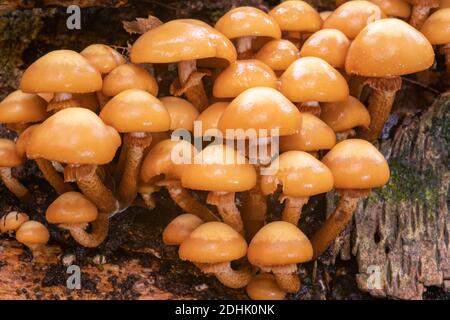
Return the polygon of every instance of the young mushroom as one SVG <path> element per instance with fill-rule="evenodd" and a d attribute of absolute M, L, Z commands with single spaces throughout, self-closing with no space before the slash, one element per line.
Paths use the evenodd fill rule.
<path fill-rule="evenodd" d="M 408 0 L 412 6 L 412 10 L 409 21 L 409 24 L 415 28 L 420 30 L 425 21 L 430 14 L 432 9 L 439 8 L 439 4 L 440 0 Z"/>
<path fill-rule="evenodd" d="M 253 300 L 282 300 L 286 297 L 286 292 L 281 289 L 278 285 L 275 278 L 272 274 L 265 273 L 261 273 L 253 277 L 249 283 L 246 288 L 246 292 L 249 297 Z"/>
<path fill-rule="evenodd" d="M 411 13 L 411 5 L 409 4 L 407 0 L 368 0 L 371 2 L 379 6 L 384 13 L 387 17 L 395 17 L 403 19 L 407 19 L 410 17 Z"/>
<path fill-rule="evenodd" d="M 164 230 L 162 234 L 163 243 L 167 245 L 181 245 L 190 235 L 195 229 L 205 222 L 196 215 L 188 214 L 183 214 L 178 216 L 169 223 Z"/>
<path fill-rule="evenodd" d="M 197 108 L 187 100 L 176 97 L 169 96 L 159 99 L 165 107 L 169 114 L 170 118 L 170 125 L 169 130 L 174 131 L 178 129 L 186 130 L 192 132 L 194 128 L 194 120 L 198 117 L 199 113 Z"/>
<path fill-rule="evenodd" d="M 212 104 L 208 107 L 197 117 L 196 121 L 201 124 L 202 128 L 201 134 L 198 132 L 194 131 L 194 137 L 207 136 L 215 136 L 218 132 L 218 124 L 221 117 L 224 112 L 228 106 L 230 102 L 217 102 Z"/>
<path fill-rule="evenodd" d="M 6 233 L 4 232 L 10 233 L 14 232 L 24 223 L 29 220 L 29 218 L 27 214 L 15 211 L 12 211 L 3 216 L 0 220 L 0 233 Z"/>
<path fill-rule="evenodd" d="M 16 197 L 25 202 L 29 202 L 30 198 L 30 194 L 28 189 L 24 186 L 13 176 L 11 168 L 22 166 L 24 163 L 24 159 L 18 156 L 16 149 L 16 146 L 14 142 L 8 139 L 0 139 L 0 176 L 6 188 L 13 193 Z"/>
<path fill-rule="evenodd" d="M 50 239 L 50 235 L 48 229 L 42 224 L 39 222 L 30 220 L 25 222 L 17 229 L 16 234 L 16 240 L 21 243 L 28 247 L 32 253 L 34 259 L 38 258 L 42 256 L 45 258 L 45 246 Z"/>
<path fill-rule="evenodd" d="M 256 59 L 261 61 L 271 68 L 277 76 L 279 75 L 289 67 L 289 65 L 299 58 L 299 50 L 290 40 L 272 40 L 268 42 L 256 53 L 255 58 Z"/>

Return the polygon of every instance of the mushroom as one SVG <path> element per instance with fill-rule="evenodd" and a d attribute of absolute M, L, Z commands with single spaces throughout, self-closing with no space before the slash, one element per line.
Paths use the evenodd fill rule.
<path fill-rule="evenodd" d="M 360 199 L 368 196 L 372 188 L 382 187 L 388 182 L 390 174 L 388 165 L 382 154 L 370 143 L 364 140 L 356 139 L 348 139 L 339 143 L 325 155 L 322 161 L 332 172 L 334 179 L 334 187 L 341 197 L 335 211 L 329 216 L 316 233 L 312 237 L 311 241 L 314 251 L 314 258 L 320 256 L 335 239 L 346 226 L 351 219 Z"/>
<path fill-rule="evenodd" d="M 108 102 L 101 111 L 100 116 L 104 123 L 113 127 L 119 132 L 124 134 L 124 138 L 123 149 L 126 153 L 126 158 L 118 189 L 118 199 L 122 209 L 129 207 L 137 195 L 138 183 L 138 177 L 145 150 L 150 144 L 152 139 L 151 132 L 164 132 L 168 130 L 170 126 L 170 115 L 160 100 L 155 97 L 146 91 L 135 89 L 130 89 L 122 92 L 117 95 Z"/>
<path fill-rule="evenodd" d="M 29 248 L 33 254 L 33 258 L 37 258 L 41 256 L 45 256 L 45 244 L 49 241 L 50 235 L 48 229 L 42 224 L 39 222 L 30 220 L 25 222 L 17 229 L 16 234 L 16 240 Z"/>
<path fill-rule="evenodd" d="M 75 51 L 67 50 L 55 50 L 43 56 L 37 60 L 26 69 L 21 79 L 20 88 L 23 92 L 32 93 L 54 93 L 53 99 L 47 104 L 47 111 L 58 111 L 65 108 L 74 107 L 81 107 L 80 102 L 74 98 L 73 94 L 78 93 L 98 92 L 102 87 L 102 78 L 100 74 L 85 58 Z"/>
<path fill-rule="evenodd" d="M 293 43 L 288 40 L 272 40 L 268 42 L 256 53 L 255 58 L 261 61 L 271 68 L 277 75 L 281 75 L 282 72 L 287 69 L 292 62 L 299 58 L 299 50 Z"/>
<path fill-rule="evenodd" d="M 324 21 L 334 12 L 332 11 L 323 11 L 319 13 L 320 17 L 321 17 L 322 21 Z"/>
<path fill-rule="evenodd" d="M 46 219 L 49 223 L 58 224 L 60 228 L 68 230 L 77 243 L 85 247 L 93 248 L 99 246 L 108 235 L 109 223 L 109 219 L 108 214 L 102 213 L 98 213 L 97 207 L 86 197 L 82 193 L 72 191 L 61 195 L 46 209 Z M 88 233 L 85 230 L 88 226 L 91 222 L 92 231 Z"/>
<path fill-rule="evenodd" d="M 33 131 L 27 150 L 27 156 L 32 159 L 45 159 L 67 164 L 64 169 L 65 181 L 76 181 L 81 191 L 104 213 L 114 213 L 118 208 L 118 203 L 110 189 L 106 187 L 98 173 L 97 167 L 111 162 L 121 142 L 120 136 L 115 129 L 104 124 L 100 118 L 90 110 L 82 108 L 68 108 L 56 113 L 46 120 Z"/>
<path fill-rule="evenodd" d="M 346 60 L 346 73 L 367 77 L 366 81 L 373 89 L 369 102 L 368 108 L 371 118 L 369 129 L 358 130 L 358 136 L 369 141 L 376 140 L 379 136 L 392 108 L 396 92 L 401 88 L 401 76 L 424 70 L 430 67 L 434 61 L 434 54 L 432 46 L 422 34 L 408 24 L 398 19 L 390 18 L 376 21 L 366 26 L 355 39 L 349 48 Z"/>
<path fill-rule="evenodd" d="M 282 220 L 297 225 L 300 218 L 303 206 L 307 203 L 310 197 L 316 195 L 330 191 L 333 187 L 333 176 L 329 169 L 317 159 L 306 152 L 298 151 L 289 151 L 283 153 L 275 160 L 271 164 L 273 174 L 262 176 L 260 183 L 262 193 L 266 195 L 274 193 L 280 184 L 282 185 L 282 193 L 279 199 L 281 203 L 285 202 L 285 206 L 282 215 Z"/>
<path fill-rule="evenodd" d="M 10 140 L 0 138 L 0 176 L 6 188 L 11 191 L 14 195 L 22 201 L 26 202 L 30 202 L 30 195 L 28 189 L 19 182 L 12 174 L 12 168 L 22 166 L 24 162 L 23 158 L 19 157 L 16 150 L 16 146 L 14 142 Z"/>
<path fill-rule="evenodd" d="M 29 220 L 29 218 L 27 214 L 21 212 L 13 211 L 12 211 L 3 216 L 0 220 L 0 233 L 4 232 L 8 232 L 9 233 L 14 232 L 24 223 Z"/>
<path fill-rule="evenodd" d="M 249 283 L 246 288 L 246 292 L 249 297 L 253 300 L 282 300 L 285 298 L 286 292 L 279 288 L 274 276 L 272 274 L 264 273 L 255 275 Z"/>
<path fill-rule="evenodd" d="M 162 236 L 164 244 L 169 245 L 181 245 L 190 235 L 195 229 L 204 223 L 198 216 L 190 214 L 183 214 L 178 216 L 169 223 L 163 231 Z"/>
<path fill-rule="evenodd" d="M 231 288 L 241 288 L 246 286 L 251 279 L 252 274 L 250 270 L 246 267 L 236 270 L 231 268 L 230 262 L 241 258 L 245 256 L 247 252 L 247 244 L 244 238 L 232 228 L 226 224 L 219 222 L 208 222 L 201 225 L 194 230 L 185 241 L 182 242 L 179 249 L 179 255 L 182 260 L 187 260 L 193 262 L 203 273 L 212 274 L 224 285 Z"/>
<path fill-rule="evenodd" d="M 450 0 L 440 0 L 440 4 L 439 8 L 442 9 L 446 8 L 450 8 Z"/>
<path fill-rule="evenodd" d="M 173 131 L 180 129 L 186 130 L 192 132 L 194 128 L 194 122 L 199 114 L 198 109 L 188 101 L 184 99 L 176 97 L 168 96 L 160 99 L 170 116 L 170 125 L 169 129 Z"/>
<path fill-rule="evenodd" d="M 120 65 L 126 64 L 125 58 L 118 52 L 114 49 L 109 46 L 102 44 L 93 44 L 88 46 L 79 53 L 93 66 L 103 75 L 110 73 L 113 69 Z"/>
<path fill-rule="evenodd" d="M 229 102 L 217 102 L 212 104 L 208 107 L 197 117 L 196 122 L 200 123 L 202 127 L 202 131 L 201 134 L 194 130 L 194 137 L 214 135 L 215 137 L 218 132 L 218 124 L 221 117 L 223 113 L 229 105 Z"/>
<path fill-rule="evenodd" d="M 408 0 L 412 6 L 412 10 L 409 21 L 409 24 L 415 28 L 420 30 L 423 24 L 430 14 L 431 10 L 439 7 L 439 0 Z"/>
<path fill-rule="evenodd" d="M 406 19 L 410 17 L 411 13 L 411 7 L 408 1 L 402 0 L 368 0 L 371 2 L 379 6 L 385 15 L 389 17 L 397 17 L 402 19 Z"/>
<path fill-rule="evenodd" d="M 255 37 L 263 37 L 271 39 L 281 39 L 281 31 L 279 26 L 273 18 L 263 11 L 254 7 L 249 7 L 245 6 L 232 9 L 223 15 L 215 24 L 215 28 L 223 34 L 229 39 L 234 39 L 238 57 L 240 59 L 249 59 L 253 57 L 253 51 L 252 42 Z"/>
<path fill-rule="evenodd" d="M 300 289 L 300 281 L 297 275 L 297 264 L 306 262 L 311 260 L 313 254 L 313 250 L 310 242 L 303 232 L 294 225 L 284 221 L 276 221 L 266 225 L 257 233 L 249 244 L 247 256 L 250 263 L 255 266 L 259 267 L 263 272 L 272 272 L 279 287 L 283 290 L 290 293 L 297 293 Z"/>

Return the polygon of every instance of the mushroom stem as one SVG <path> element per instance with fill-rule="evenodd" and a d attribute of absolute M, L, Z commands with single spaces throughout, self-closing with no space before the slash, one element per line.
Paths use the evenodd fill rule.
<path fill-rule="evenodd" d="M 218 210 L 219 214 L 222 218 L 223 222 L 227 224 L 241 234 L 244 234 L 244 230 L 242 218 L 240 213 L 235 203 L 235 192 L 223 192 L 211 191 L 208 195 L 207 199 L 207 203 L 216 206 Z"/>
<path fill-rule="evenodd" d="M 60 224 L 59 226 L 64 229 L 68 230 L 76 242 L 85 247 L 92 248 L 97 247 L 104 241 L 108 234 L 109 228 L 109 214 L 100 213 L 95 221 L 91 222 L 92 232 L 90 233 L 86 232 L 85 229 L 87 226 L 87 224 Z"/>
<path fill-rule="evenodd" d="M 209 104 L 202 80 L 201 80 L 195 85 L 191 86 L 186 89 L 184 93 L 186 97 L 194 106 L 201 111 L 205 109 Z M 192 74 L 197 71 L 196 60 L 189 60 L 187 61 L 180 61 L 178 64 L 178 75 L 181 88 L 186 85 L 191 75 Z"/>
<path fill-rule="evenodd" d="M 253 37 L 251 36 L 247 36 L 245 37 L 241 37 L 237 39 L 236 40 L 236 48 L 238 56 L 238 60 L 252 59 L 253 55 L 253 47 L 252 49 Z"/>
<path fill-rule="evenodd" d="M 259 183 L 257 183 L 255 187 L 249 191 L 245 192 L 243 202 L 244 204 L 242 217 L 247 240 L 251 240 L 254 236 L 264 225 L 267 208 L 266 196 L 263 195 L 260 188 Z"/>
<path fill-rule="evenodd" d="M 367 79 L 364 77 L 357 75 L 351 75 L 349 81 L 349 85 L 350 95 L 358 99 L 360 99 L 363 90 Z"/>
<path fill-rule="evenodd" d="M 71 191 L 73 190 L 71 186 L 69 184 L 65 183 L 63 179 L 58 173 L 53 166 L 50 161 L 40 158 L 35 160 L 37 165 L 42 173 L 44 177 L 49 183 L 56 191 L 58 194 L 62 194 L 66 192 Z"/>
<path fill-rule="evenodd" d="M 285 205 L 282 214 L 282 220 L 297 225 L 299 220 L 301 216 L 303 206 L 309 201 L 309 197 L 292 197 L 282 194 L 279 199 L 280 203 L 285 202 Z"/>
<path fill-rule="evenodd" d="M 356 132 L 354 129 L 350 129 L 348 130 L 343 131 L 339 132 L 336 132 L 336 143 L 340 142 L 349 138 L 352 137 L 356 136 Z"/>
<path fill-rule="evenodd" d="M 318 101 L 306 101 L 306 102 L 302 102 L 297 104 L 297 106 L 300 112 L 304 113 L 308 113 L 313 115 L 317 117 L 319 117 L 321 113 L 321 107 Z"/>
<path fill-rule="evenodd" d="M 357 206 L 360 198 L 366 197 L 369 193 L 371 189 L 364 189 L 360 190 L 337 190 L 341 194 L 341 198 L 335 210 L 326 220 L 319 229 L 312 237 L 311 242 L 313 249 L 313 259 L 315 259 L 323 253 L 328 247 L 345 228 L 352 217 L 353 213 Z"/>
<path fill-rule="evenodd" d="M 29 192 L 27 188 L 20 183 L 17 179 L 12 176 L 12 173 L 11 168 L 4 167 L 0 167 L 0 176 L 4 183 L 7 189 L 11 191 L 15 196 L 25 202 L 29 200 Z"/>
<path fill-rule="evenodd" d="M 47 107 L 47 111 L 52 111 L 57 112 L 63 109 L 75 107 L 81 107 L 81 105 L 79 101 L 70 93 L 55 93 L 53 99 L 48 103 Z"/>
<path fill-rule="evenodd" d="M 283 265 L 267 267 L 261 267 L 261 270 L 265 272 L 272 272 L 274 275 L 277 283 L 280 288 L 285 291 L 291 293 L 297 293 L 300 289 L 300 280 L 296 274 L 297 270 L 297 264 L 289 264 L 287 265 Z"/>
<path fill-rule="evenodd" d="M 286 39 L 292 42 L 296 47 L 300 49 L 302 45 L 302 36 L 301 32 L 295 31 L 288 31 L 286 37 Z"/>
<path fill-rule="evenodd" d="M 23 243 L 31 252 L 33 257 L 33 259 L 32 259 L 34 263 L 38 262 L 43 263 L 48 263 L 49 252 L 48 249 L 45 244 Z"/>
<path fill-rule="evenodd" d="M 443 46 L 440 51 L 445 55 L 445 59 L 446 69 L 447 73 L 450 74 L 450 44 L 447 44 Z"/>
<path fill-rule="evenodd" d="M 245 287 L 250 281 L 252 277 L 252 271 L 246 265 L 237 270 L 232 269 L 229 262 L 225 262 L 223 263 L 209 264 L 205 264 L 197 263 L 195 264 L 202 272 L 214 274 L 217 279 L 225 286 L 231 288 L 236 289 Z"/>
<path fill-rule="evenodd" d="M 439 6 L 439 0 L 414 0 L 412 1 L 411 1 L 413 6 L 411 12 L 409 23 L 415 28 L 419 30 L 422 26 L 430 14 L 432 8 L 438 8 Z"/>

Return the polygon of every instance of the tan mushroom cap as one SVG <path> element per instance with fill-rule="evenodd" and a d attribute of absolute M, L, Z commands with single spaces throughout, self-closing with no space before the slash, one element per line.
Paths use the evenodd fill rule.
<path fill-rule="evenodd" d="M 218 124 L 221 117 L 224 112 L 228 106 L 230 102 L 216 102 L 208 107 L 197 117 L 196 121 L 201 122 L 202 128 L 202 135 L 208 134 L 207 130 L 214 129 L 218 129 Z"/>
<path fill-rule="evenodd" d="M 32 134 L 35 128 L 36 129 L 39 125 L 40 124 L 36 124 L 29 127 L 22 132 L 16 140 L 16 151 L 17 155 L 21 158 L 25 158 L 27 156 L 26 153 L 27 148 L 31 139 Z"/>
<path fill-rule="evenodd" d="M 181 180 L 183 187 L 196 190 L 234 192 L 239 192 L 252 189 L 256 184 L 256 171 L 253 165 L 249 164 L 247 159 L 233 148 L 225 145 L 212 144 L 208 146 L 195 156 L 193 163 L 185 166 L 183 171 Z"/>
<path fill-rule="evenodd" d="M 401 0 L 371 0 L 369 1 L 379 6 L 384 13 L 388 16 L 393 17 L 407 18 L 410 16 L 411 12 L 411 6 L 407 1 Z"/>
<path fill-rule="evenodd" d="M 259 60 L 252 59 L 250 60 L 242 60 L 236 61 L 228 66 L 228 67 L 219 74 L 214 83 L 213 90 L 213 95 L 218 98 L 234 98 L 247 89 L 255 87 L 268 87 L 276 89 L 277 85 L 277 77 L 272 69 Z"/>
<path fill-rule="evenodd" d="M 259 274 L 252 278 L 252 279 L 246 288 L 246 292 L 249 297 L 253 300 L 283 300 L 287 294 L 278 286 L 274 276 L 271 274 L 264 273 L 266 274 Z"/>
<path fill-rule="evenodd" d="M 266 225 L 258 231 L 249 244 L 247 256 L 251 264 L 257 266 L 267 267 L 301 263 L 311 260 L 313 254 L 313 250 L 310 241 L 302 231 L 294 225 L 288 222 L 282 221 L 276 221 Z"/>
<path fill-rule="evenodd" d="M 97 207 L 86 197 L 82 193 L 71 191 L 61 195 L 55 200 L 52 203 L 46 210 L 46 219 L 49 223 L 60 224 L 71 224 L 88 223 L 96 220 L 98 215 Z"/>
<path fill-rule="evenodd" d="M 124 64 L 126 61 L 122 55 L 118 52 L 112 48 L 106 45 L 102 44 L 92 44 L 87 47 L 80 52 L 81 55 L 85 57 L 88 62 L 93 66 L 102 74 L 106 74 L 110 72 L 115 68 L 120 65 Z"/>
<path fill-rule="evenodd" d="M 357 127 L 368 127 L 370 124 L 370 115 L 366 107 L 357 99 L 351 96 L 350 95 L 346 101 L 338 102 L 323 103 L 321 111 L 321 119 L 336 132 L 342 132 Z"/>
<path fill-rule="evenodd" d="M 346 72 L 349 74 L 355 74 L 368 77 L 386 77 L 399 76 L 413 73 L 427 69 L 434 63 L 434 52 L 431 45 L 425 36 L 407 23 L 398 19 L 390 18 L 373 22 L 363 29 L 350 46 L 346 60 Z"/>
<path fill-rule="evenodd" d="M 350 45 L 350 40 L 340 31 L 336 29 L 324 29 L 316 32 L 308 38 L 301 48 L 300 55 L 302 57 L 317 57 L 322 59 L 329 63 L 332 66 L 336 68 L 343 68 L 345 65 L 345 61 L 348 49 Z"/>
<path fill-rule="evenodd" d="M 323 21 L 324 21 L 334 12 L 332 11 L 323 11 L 319 13 L 320 16 Z"/>
<path fill-rule="evenodd" d="M 43 121 L 45 119 L 50 115 L 46 112 L 47 102 L 42 98 L 36 94 L 25 93 L 20 90 L 16 90 L 7 96 L 4 100 L 0 102 L 0 123 L 4 123 L 8 124 L 13 123 L 30 123 Z"/>
<path fill-rule="evenodd" d="M 163 232 L 162 237 L 164 244 L 169 245 L 179 245 L 184 242 L 195 229 L 204 223 L 198 216 L 191 214 L 183 214 L 178 216 L 169 223 L 166 227 Z"/>
<path fill-rule="evenodd" d="M 19 156 L 16 150 L 16 146 L 14 142 L 12 140 L 0 138 L 0 168 L 3 167 L 7 167 L 9 168 L 21 166 L 24 162 L 23 158 L 19 157 Z"/>
<path fill-rule="evenodd" d="M 237 137 L 237 129 L 247 130 L 250 129 L 256 130 L 257 137 L 266 137 L 271 136 L 271 129 L 279 129 L 279 136 L 294 134 L 300 130 L 302 123 L 302 115 L 294 105 L 288 99 L 275 89 L 263 87 L 257 87 L 246 90 L 234 99 L 228 106 L 219 121 L 218 127 L 225 135 L 227 129 L 233 129 L 233 137 Z M 264 128 L 266 132 L 262 131 Z"/>
<path fill-rule="evenodd" d="M 247 249 L 247 244 L 244 238 L 236 231 L 231 227 L 221 222 L 208 222 L 201 225 L 193 231 L 190 235 L 181 245 L 179 249 L 179 255 L 182 260 L 187 260 L 198 263 L 217 263 L 233 261 L 245 256 Z"/>
<path fill-rule="evenodd" d="M 273 170 L 274 174 L 262 176 L 260 184 L 262 193 L 267 195 L 275 192 L 279 184 L 281 184 L 284 195 L 292 197 L 308 197 L 330 191 L 333 187 L 333 177 L 331 172 L 324 164 L 308 153 L 300 151 L 289 151 L 281 154 L 278 158 L 274 160 L 269 168 Z"/>
<path fill-rule="evenodd" d="M 160 99 L 166 109 L 169 113 L 170 117 L 170 130 L 183 129 L 190 131 L 193 131 L 194 126 L 194 122 L 199 114 L 198 109 L 188 101 L 184 99 L 176 97 L 168 96 Z"/>
<path fill-rule="evenodd" d="M 12 211 L 5 215 L 0 219 L 0 232 L 16 231 L 23 223 L 29 220 L 29 218 L 27 214 L 15 211 Z"/>
<path fill-rule="evenodd" d="M 346 99 L 349 94 L 349 88 L 345 79 L 340 73 L 324 60 L 316 57 L 305 57 L 297 60 L 289 66 L 280 78 L 279 85 L 279 90 L 290 100 L 294 102 L 317 101 L 321 102 L 336 101 L 341 101 Z"/>
<path fill-rule="evenodd" d="M 112 126 L 119 132 L 163 132 L 169 130 L 170 124 L 170 116 L 167 110 L 161 101 L 146 91 L 135 89 L 129 89 L 120 93 L 109 101 L 103 108 L 99 116 L 106 124 Z"/>
<path fill-rule="evenodd" d="M 267 37 L 275 39 L 281 39 L 281 31 L 279 26 L 273 18 L 263 11 L 257 8 L 243 6 L 245 7 L 239 7 L 232 9 L 223 15 L 215 24 L 215 28 L 229 39 L 233 39 L 243 37 L 252 36 Z"/>
<path fill-rule="evenodd" d="M 442 9 L 446 8 L 450 8 L 450 0 L 440 0 L 440 7 L 438 8 Z"/>
<path fill-rule="evenodd" d="M 287 69 L 291 63 L 298 59 L 299 55 L 299 51 L 297 47 L 291 42 L 287 40 L 272 40 L 266 43 L 256 54 L 255 58 L 261 61 L 275 71 L 283 71 Z"/>
<path fill-rule="evenodd" d="M 21 243 L 29 245 L 33 245 L 46 244 L 50 238 L 50 235 L 48 230 L 44 225 L 39 222 L 35 221 L 25 221 L 19 228 L 16 232 L 16 239 Z"/>
<path fill-rule="evenodd" d="M 112 70 L 104 79 L 103 84 L 102 93 L 108 97 L 113 97 L 126 90 L 131 89 L 139 89 L 150 93 L 155 96 L 157 96 L 159 88 L 156 80 L 146 69 L 132 64 L 123 64 Z"/>
<path fill-rule="evenodd" d="M 383 155 L 371 144 L 365 140 L 357 139 L 348 139 L 339 143 L 325 155 L 322 161 L 332 172 L 334 177 L 334 182 L 335 188 L 344 189 L 367 189 L 384 186 L 388 181 L 390 176 L 389 167 Z"/>
<path fill-rule="evenodd" d="M 336 136 L 334 131 L 324 122 L 314 115 L 307 113 L 303 113 L 303 124 L 301 130 L 297 133 L 292 135 L 280 137 L 280 150 L 283 152 L 293 150 L 305 151 L 309 152 L 314 151 L 331 149 L 336 143 Z"/>
<path fill-rule="evenodd" d="M 282 31 L 309 32 L 314 32 L 320 29 L 322 25 L 322 20 L 318 12 L 310 5 L 304 1 L 294 0 L 296 1 L 283 1 L 269 12 L 269 16 L 273 17 L 280 27 Z"/>
<path fill-rule="evenodd" d="M 130 56 L 132 63 L 172 63 L 187 60 L 192 60 L 210 58 L 217 58 L 225 60 L 230 63 L 236 60 L 237 54 L 232 42 L 219 32 L 202 21 L 191 19 L 180 19 L 173 20 L 151 30 L 139 37 L 132 47 Z"/>
<path fill-rule="evenodd" d="M 423 25 L 421 31 L 430 42 L 431 44 L 436 45 L 446 44 L 450 43 L 450 8 L 438 10 L 429 16 Z"/>
<path fill-rule="evenodd" d="M 99 165 L 111 162 L 115 155 L 117 149 L 121 143 L 120 134 L 112 127 L 105 125 L 101 119 L 93 112 L 87 109 L 81 108 L 67 108 L 56 113 L 50 117 L 41 124 L 33 131 L 27 150 L 27 156 L 32 159 L 41 158 L 65 163 L 78 164 L 94 164 Z"/>
<path fill-rule="evenodd" d="M 100 73 L 85 58 L 75 51 L 67 50 L 55 50 L 44 55 L 27 68 L 21 79 L 20 88 L 22 91 L 32 93 L 45 93 L 49 92 L 56 93 L 83 93 L 100 91 L 102 87 L 102 78 Z"/>

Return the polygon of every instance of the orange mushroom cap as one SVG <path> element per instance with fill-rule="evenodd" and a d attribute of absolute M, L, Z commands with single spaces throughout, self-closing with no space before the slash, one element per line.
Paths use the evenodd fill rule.
<path fill-rule="evenodd" d="M 22 132 L 16 140 L 16 151 L 19 157 L 21 158 L 25 158 L 26 156 L 26 151 L 28 146 L 33 132 L 39 125 L 40 124 L 36 124 L 29 127 Z"/>
<path fill-rule="evenodd" d="M 78 192 L 70 191 L 61 195 L 49 205 L 46 211 L 46 219 L 49 223 L 62 224 L 71 224 L 88 223 L 96 220 L 98 215 L 97 207 L 85 196 Z"/>
<path fill-rule="evenodd" d="M 0 219 L 0 232 L 16 231 L 23 223 L 29 220 L 29 218 L 27 214 L 15 211 L 12 211 L 5 215 Z"/>
<path fill-rule="evenodd" d="M 8 95 L 4 100 L 0 102 L 0 123 L 30 123 L 43 121 L 45 119 L 50 115 L 46 112 L 47 102 L 39 96 L 35 94 L 24 93 L 20 90 L 16 90 Z"/>
<path fill-rule="evenodd" d="M 299 55 L 299 51 L 297 47 L 291 42 L 287 40 L 272 40 L 266 43 L 256 54 L 255 58 L 261 61 L 275 71 L 283 71 L 287 69 L 291 63 L 298 59 Z"/>
<path fill-rule="evenodd" d="M 304 1 L 297 0 L 293 1 L 283 1 L 269 12 L 269 16 L 273 17 L 280 27 L 282 31 L 309 32 L 314 32 L 320 29 L 322 25 L 322 20 L 318 12 L 310 5 Z"/>
<path fill-rule="evenodd" d="M 346 101 L 338 102 L 323 103 L 321 111 L 321 119 L 336 132 L 340 132 L 357 127 L 364 127 L 368 128 L 371 120 L 370 115 L 366 107 L 357 99 L 351 96 L 350 95 Z"/>
<path fill-rule="evenodd" d="M 164 244 L 169 245 L 179 245 L 184 242 L 195 229 L 204 223 L 198 216 L 191 214 L 183 214 L 178 216 L 169 223 L 164 230 L 162 236 Z"/>
<path fill-rule="evenodd" d="M 110 72 L 115 68 L 120 65 L 124 64 L 126 61 L 122 55 L 118 52 L 112 48 L 106 45 L 102 44 L 92 44 L 87 47 L 80 52 L 81 55 L 85 57 L 88 62 L 92 65 L 102 74 L 106 74 Z"/>
<path fill-rule="evenodd" d="M 166 109 L 169 113 L 171 121 L 169 130 L 184 129 L 189 131 L 193 131 L 194 123 L 199 114 L 198 109 L 188 101 L 184 99 L 176 97 L 168 96 L 160 99 Z"/>
<path fill-rule="evenodd" d="M 208 107 L 197 117 L 196 121 L 201 122 L 202 126 L 202 133 L 204 136 L 208 129 L 218 129 L 218 124 L 221 117 L 224 112 L 228 106 L 230 102 L 216 102 Z"/>
<path fill-rule="evenodd" d="M 24 161 L 23 158 L 19 157 L 19 156 L 16 150 L 16 146 L 14 142 L 12 140 L 0 138 L 0 168 L 3 167 L 9 167 L 7 168 L 17 167 L 23 165 Z"/>
<path fill-rule="evenodd" d="M 44 225 L 39 222 L 30 220 L 23 223 L 16 232 L 16 239 L 21 243 L 28 245 L 35 245 L 46 244 L 50 238 L 50 235 L 48 230 Z"/>
<path fill-rule="evenodd" d="M 379 6 L 384 13 L 388 16 L 393 17 L 407 18 L 410 16 L 411 12 L 411 6 L 407 1 L 401 0 L 368 0 L 371 2 Z"/>
<path fill-rule="evenodd" d="M 445 9 L 439 9 L 429 16 L 422 26 L 421 31 L 430 42 L 431 44 L 435 45 L 450 44 L 450 8 Z"/>
<path fill-rule="evenodd" d="M 278 286 L 274 276 L 271 274 L 259 274 L 252 278 L 252 279 L 246 288 L 246 292 L 249 297 L 253 300 L 282 300 L 286 297 L 286 292 L 284 291 Z"/>
<path fill-rule="evenodd" d="M 319 13 L 320 16 L 323 21 L 325 21 L 331 14 L 332 13 L 334 12 L 332 11 L 323 11 Z"/>
<path fill-rule="evenodd" d="M 440 7 L 438 8 L 442 9 L 446 8 L 450 8 L 450 0 L 440 0 Z"/>

